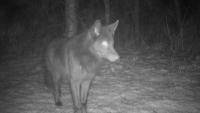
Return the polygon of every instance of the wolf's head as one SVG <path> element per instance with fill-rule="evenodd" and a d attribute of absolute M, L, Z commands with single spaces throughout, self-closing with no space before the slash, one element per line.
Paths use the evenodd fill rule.
<path fill-rule="evenodd" d="M 96 38 L 95 42 L 89 47 L 89 48 L 92 53 L 93 54 L 99 58 L 105 58 L 110 61 L 113 62 L 117 60 L 118 58 L 119 60 L 119 56 L 118 54 L 114 48 L 114 34 L 119 22 L 118 20 L 114 23 L 106 26 L 102 26 L 100 21 L 98 20 L 96 20 L 94 24 L 90 29 L 89 32 L 90 38 Z"/>

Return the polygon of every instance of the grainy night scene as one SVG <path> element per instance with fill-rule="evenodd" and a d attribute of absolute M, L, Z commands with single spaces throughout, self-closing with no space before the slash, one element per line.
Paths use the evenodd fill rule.
<path fill-rule="evenodd" d="M 200 113 L 200 0 L 0 0 L 0 112 L 3 113 Z"/>

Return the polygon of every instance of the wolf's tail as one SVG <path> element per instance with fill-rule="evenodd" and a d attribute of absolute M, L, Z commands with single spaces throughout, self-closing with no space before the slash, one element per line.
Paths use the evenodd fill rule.
<path fill-rule="evenodd" d="M 47 71 L 46 70 L 44 77 L 44 84 L 50 89 L 54 88 L 53 87 L 53 82 L 51 74 Z"/>

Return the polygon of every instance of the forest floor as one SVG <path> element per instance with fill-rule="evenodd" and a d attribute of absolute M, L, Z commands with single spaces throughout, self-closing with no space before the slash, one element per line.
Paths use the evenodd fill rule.
<path fill-rule="evenodd" d="M 200 69 L 191 69 L 186 65 L 176 66 L 179 62 L 168 57 L 160 56 L 152 53 L 140 55 L 122 53 L 120 61 L 113 63 L 108 62 L 101 68 L 92 84 L 88 99 L 87 109 L 88 107 L 88 113 L 200 113 Z M 40 57 L 17 60 L 6 60 L 0 64 L 0 112 L 3 113 L 73 113 L 72 100 L 67 82 L 62 84 L 62 97 L 63 107 L 55 107 L 54 101 L 52 93 L 47 89 L 43 83 L 44 69 L 43 59 Z"/>

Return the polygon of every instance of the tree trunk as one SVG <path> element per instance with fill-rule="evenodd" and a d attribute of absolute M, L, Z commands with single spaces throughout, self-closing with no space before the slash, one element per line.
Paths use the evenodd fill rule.
<path fill-rule="evenodd" d="M 77 32 L 77 22 L 76 7 L 76 0 L 65 0 L 65 5 L 66 3 L 65 10 L 66 25 L 67 36 L 70 37 L 74 36 Z"/>
<path fill-rule="evenodd" d="M 181 17 L 180 5 L 178 0 L 174 0 L 175 4 L 176 12 L 177 21 L 180 28 L 181 28 L 182 24 Z"/>
<path fill-rule="evenodd" d="M 134 14 L 134 18 L 135 22 L 134 20 L 135 24 L 135 36 L 134 34 L 135 38 L 135 42 L 137 46 L 138 45 L 139 46 L 141 42 L 139 35 L 139 0 L 135 0 L 135 5 Z"/>
<path fill-rule="evenodd" d="M 175 4 L 176 12 L 177 21 L 179 28 L 180 33 L 180 37 L 182 42 L 181 45 L 182 43 L 182 49 L 184 49 L 183 46 L 183 24 L 181 18 L 181 14 L 180 5 L 178 0 L 174 0 Z"/>
<path fill-rule="evenodd" d="M 110 23 L 110 7 L 109 0 L 104 0 L 105 10 L 105 23 L 108 24 Z"/>
<path fill-rule="evenodd" d="M 91 0 L 90 4 L 91 8 L 91 12 L 92 10 L 91 14 L 92 12 L 91 17 L 91 19 L 90 17 L 91 21 L 95 21 L 93 20 L 94 18 L 94 4 L 95 0 Z"/>

